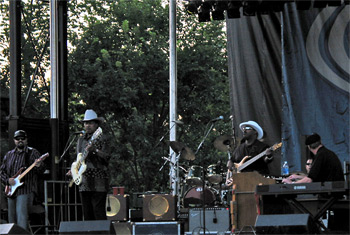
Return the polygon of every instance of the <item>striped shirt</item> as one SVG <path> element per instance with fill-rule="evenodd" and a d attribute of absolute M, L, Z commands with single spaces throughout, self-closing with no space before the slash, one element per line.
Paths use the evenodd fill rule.
<path fill-rule="evenodd" d="M 1 182 L 5 185 L 9 185 L 9 178 L 14 178 L 21 168 L 27 168 L 33 164 L 35 160 L 40 157 L 40 153 L 36 149 L 29 147 L 25 147 L 23 151 L 20 151 L 16 148 L 8 152 L 5 156 L 3 160 L 2 164 L 0 168 L 0 172 Z M 33 167 L 20 181 L 24 183 L 22 186 L 18 187 L 13 196 L 25 194 L 28 194 L 32 192 L 37 193 L 38 178 L 38 174 L 45 172 L 45 167 L 43 163 L 38 167 Z"/>

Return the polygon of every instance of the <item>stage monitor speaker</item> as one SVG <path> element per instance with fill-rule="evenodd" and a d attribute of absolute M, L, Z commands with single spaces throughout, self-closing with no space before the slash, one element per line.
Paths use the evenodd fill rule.
<path fill-rule="evenodd" d="M 107 219 L 117 221 L 128 221 L 129 217 L 129 212 L 128 214 L 129 208 L 129 195 L 126 194 L 122 195 L 113 195 L 111 194 L 107 196 L 106 201 L 106 211 Z"/>
<path fill-rule="evenodd" d="M 181 233 L 181 227 L 179 222 L 135 222 L 133 225 L 133 235 L 160 235 L 180 235 Z"/>
<path fill-rule="evenodd" d="M 176 197 L 172 195 L 164 194 L 153 194 L 151 195 L 144 195 L 143 198 L 143 221 L 167 221 L 176 220 L 177 213 L 176 204 Z"/>
<path fill-rule="evenodd" d="M 310 214 L 276 214 L 272 215 L 258 215 L 255 226 L 256 234 L 314 234 L 318 232 L 316 226 L 309 215 Z"/>
<path fill-rule="evenodd" d="M 92 221 L 81 221 L 61 222 L 60 225 L 59 230 L 59 234 L 115 234 L 115 231 L 111 221 L 109 220 L 96 220 Z"/>
<path fill-rule="evenodd" d="M 133 234 L 132 229 L 132 224 L 129 222 L 119 222 L 115 221 L 117 222 L 112 222 L 114 227 L 115 233 L 117 235 L 131 235 Z"/>
<path fill-rule="evenodd" d="M 189 211 L 189 232 L 199 232 L 205 230 L 205 231 L 222 232 L 230 231 L 230 221 L 229 208 L 215 207 L 209 207 L 204 210 L 202 209 L 204 208 L 190 208 Z M 205 228 L 204 227 L 204 211 L 205 213 Z"/>
<path fill-rule="evenodd" d="M 27 231 L 21 227 L 13 223 L 8 223 L 10 224 L 0 224 L 0 233 L 1 235 L 14 234 L 32 234 L 28 231 Z"/>

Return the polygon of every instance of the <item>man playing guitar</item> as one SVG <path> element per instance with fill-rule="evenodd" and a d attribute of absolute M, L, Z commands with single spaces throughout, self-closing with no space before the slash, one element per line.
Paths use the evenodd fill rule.
<path fill-rule="evenodd" d="M 268 175 L 269 173 L 268 163 L 269 163 L 273 160 L 272 151 L 267 144 L 260 141 L 263 137 L 263 129 L 254 121 L 248 121 L 240 124 L 239 126 L 243 134 L 243 138 L 240 145 L 235 149 L 230 159 L 227 164 L 228 170 L 228 174 L 226 178 L 226 185 L 228 186 L 232 185 L 232 179 L 230 176 L 233 172 L 250 171 L 256 171 L 263 175 Z M 244 165 L 243 164 L 253 158 L 259 155 L 259 154 L 263 154 L 252 162 L 248 164 Z"/>
<path fill-rule="evenodd" d="M 78 140 L 76 149 L 77 155 L 76 161 L 72 163 L 71 170 L 66 174 L 73 177 L 73 182 L 78 185 L 83 207 L 84 220 L 106 220 L 105 204 L 108 190 L 109 190 L 109 170 L 108 168 L 110 156 L 109 152 L 110 146 L 108 145 L 106 136 L 102 134 L 101 124 L 105 120 L 101 117 L 97 117 L 97 114 L 91 109 L 87 109 L 83 120 L 84 128 L 84 133 Z"/>

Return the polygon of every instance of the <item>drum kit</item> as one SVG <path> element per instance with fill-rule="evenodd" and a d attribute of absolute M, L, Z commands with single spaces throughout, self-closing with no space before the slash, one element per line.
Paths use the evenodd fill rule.
<path fill-rule="evenodd" d="M 180 198 L 182 206 L 186 208 L 191 207 L 200 207 L 204 205 L 209 206 L 228 206 L 229 200 L 227 200 L 229 190 L 225 183 L 226 171 L 220 161 L 218 163 L 208 165 L 210 166 L 205 167 L 197 165 L 192 165 L 188 167 L 179 166 L 179 168 L 183 173 L 179 180 L 180 184 L 180 191 L 178 197 Z M 196 158 L 192 150 L 182 143 L 175 141 L 171 141 L 170 146 L 175 153 L 180 154 L 181 159 L 192 161 Z M 229 135 L 224 135 L 217 138 L 214 142 L 214 147 L 219 150 L 225 152 L 229 152 L 229 149 L 233 142 L 233 137 Z"/>

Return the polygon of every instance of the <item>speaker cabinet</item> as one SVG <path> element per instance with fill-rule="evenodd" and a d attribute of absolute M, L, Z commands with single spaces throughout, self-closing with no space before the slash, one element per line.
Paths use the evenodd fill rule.
<path fill-rule="evenodd" d="M 126 195 L 114 195 L 110 194 L 107 196 L 106 203 L 106 211 L 107 219 L 117 221 L 128 221 L 129 201 L 129 195 L 125 194 Z"/>
<path fill-rule="evenodd" d="M 10 224 L 0 224 L 0 233 L 1 235 L 14 234 L 27 234 L 29 235 L 30 233 L 31 232 L 27 231 L 21 227 L 13 223 L 8 223 Z"/>
<path fill-rule="evenodd" d="M 60 225 L 59 230 L 59 234 L 115 234 L 114 228 L 112 224 L 112 221 L 108 220 L 95 220 L 93 221 L 81 221 L 61 222 Z"/>
<path fill-rule="evenodd" d="M 319 232 L 316 226 L 308 214 L 277 214 L 273 215 L 258 215 L 255 226 L 256 230 L 256 234 L 315 234 Z"/>
<path fill-rule="evenodd" d="M 176 206 L 176 197 L 172 195 L 164 194 L 153 194 L 151 195 L 144 195 L 143 198 L 143 221 L 167 221 L 176 220 L 177 211 Z"/>
<path fill-rule="evenodd" d="M 133 235 L 143 235 L 141 234 L 148 235 L 161 235 L 180 235 L 181 233 L 181 227 L 179 222 L 137 222 L 133 224 Z"/>
<path fill-rule="evenodd" d="M 120 222 L 114 221 L 116 222 L 112 222 L 114 227 L 115 233 L 117 235 L 131 235 L 133 234 L 132 229 L 132 224 L 129 222 Z"/>
<path fill-rule="evenodd" d="M 215 233 L 230 231 L 230 221 L 229 208 L 211 207 L 209 208 L 205 208 L 205 210 L 202 209 L 204 208 L 190 208 L 189 211 L 189 232 L 197 232 L 202 231 L 211 232 L 217 232 Z M 204 226 L 204 212 L 205 214 L 205 229 Z"/>

